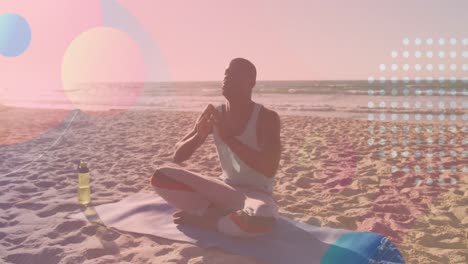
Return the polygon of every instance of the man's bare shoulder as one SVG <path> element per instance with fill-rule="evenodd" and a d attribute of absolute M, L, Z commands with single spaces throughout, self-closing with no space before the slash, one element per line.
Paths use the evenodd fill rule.
<path fill-rule="evenodd" d="M 280 118 L 278 113 L 275 111 L 264 106 L 263 106 L 259 114 L 262 116 L 260 117 L 263 121 L 263 123 L 268 125 L 271 126 L 271 125 L 275 125 L 280 122 Z"/>
<path fill-rule="evenodd" d="M 269 153 L 273 155 L 278 155 L 281 151 L 281 127 L 280 118 L 277 112 L 266 107 L 262 107 L 262 108 L 259 114 L 259 120 L 258 124 L 259 128 L 257 134 L 257 138 L 259 145 L 263 148 Z"/>

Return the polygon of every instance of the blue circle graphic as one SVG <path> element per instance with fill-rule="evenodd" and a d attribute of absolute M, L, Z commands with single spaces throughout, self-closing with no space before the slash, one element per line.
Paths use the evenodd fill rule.
<path fill-rule="evenodd" d="M 336 263 L 346 263 L 351 264 L 356 263 L 405 263 L 404 259 L 399 251 L 392 242 L 385 237 L 379 234 L 370 232 L 351 232 L 340 237 L 327 249 L 320 261 L 321 264 Z"/>
<path fill-rule="evenodd" d="M 10 57 L 14 57 L 19 55 L 23 53 L 29 46 L 31 39 L 31 30 L 29 25 L 27 21 L 22 16 L 12 13 L 8 13 L 6 14 L 0 15 L 0 54 Z"/>

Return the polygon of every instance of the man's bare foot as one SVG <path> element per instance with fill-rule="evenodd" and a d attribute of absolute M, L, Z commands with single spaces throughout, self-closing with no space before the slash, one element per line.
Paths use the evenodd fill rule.
<path fill-rule="evenodd" d="M 205 214 L 201 216 L 193 215 L 181 210 L 176 212 L 173 215 L 175 225 L 176 224 L 187 224 L 196 226 L 207 229 L 216 229 L 217 222 L 220 216 L 219 212 L 215 211 L 213 211 L 214 209 L 213 208 L 209 208 Z"/>

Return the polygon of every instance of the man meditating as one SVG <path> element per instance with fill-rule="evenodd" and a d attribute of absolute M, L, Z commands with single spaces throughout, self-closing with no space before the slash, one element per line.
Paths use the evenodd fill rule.
<path fill-rule="evenodd" d="M 277 171 L 281 153 L 280 130 L 280 120 L 277 113 L 251 100 L 252 90 L 256 83 L 256 67 L 249 61 L 240 57 L 232 60 L 226 70 L 221 93 L 227 99 L 225 103 L 215 107 L 210 104 L 198 118 L 193 129 L 176 144 L 173 159 L 176 164 L 189 159 L 196 149 L 201 146 L 209 135 L 213 135 L 223 173 L 218 177 L 211 177 L 174 167 L 159 167 L 150 179 L 151 184 L 157 193 L 169 203 L 181 210 L 173 215 L 174 223 L 195 225 L 205 228 L 213 229 L 228 235 L 239 237 L 252 237 L 270 232 L 274 226 L 278 217 L 278 207 L 272 195 L 275 175 Z"/>

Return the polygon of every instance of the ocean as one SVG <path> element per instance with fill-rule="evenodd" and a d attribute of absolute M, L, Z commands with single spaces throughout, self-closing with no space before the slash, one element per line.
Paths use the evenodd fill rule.
<path fill-rule="evenodd" d="M 464 80 L 439 82 L 435 81 L 385 82 L 377 81 L 373 82 L 356 80 L 358 81 L 258 81 L 253 90 L 252 99 L 283 115 L 300 115 L 339 116 L 370 120 L 393 121 L 427 121 L 458 122 L 468 121 L 467 111 L 468 103 L 468 83 Z M 78 84 L 74 90 L 57 90 L 46 92 L 35 98 L 30 97 L 26 100 L 19 98 L 9 98 L 6 92 L 1 97 L 1 103 L 8 106 L 15 106 L 39 108 L 99 110 L 120 109 L 144 110 L 149 109 L 165 111 L 201 111 L 209 104 L 217 104 L 226 101 L 222 95 L 221 82 L 208 81 L 202 82 L 95 83 Z"/>

